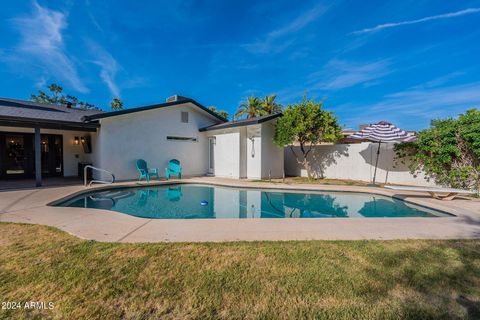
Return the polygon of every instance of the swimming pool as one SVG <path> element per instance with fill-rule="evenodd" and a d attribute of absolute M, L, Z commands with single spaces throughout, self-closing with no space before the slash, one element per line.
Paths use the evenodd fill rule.
<path fill-rule="evenodd" d="M 363 193 L 326 191 L 322 192 L 304 191 L 247 189 L 206 185 L 184 184 L 176 185 L 161 185 L 148 187 L 119 188 L 94 191 L 78 195 L 55 206 L 70 207 L 92 208 L 116 211 L 141 218 L 158 219 L 237 219 L 260 218 L 373 218 L 426 217 L 437 217 L 450 215 L 435 210 L 408 203 L 404 201 L 385 196 Z"/>

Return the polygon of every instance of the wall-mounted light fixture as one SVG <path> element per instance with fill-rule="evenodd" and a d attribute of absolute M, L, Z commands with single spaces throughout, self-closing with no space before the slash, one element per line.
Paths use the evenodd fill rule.
<path fill-rule="evenodd" d="M 81 145 L 85 144 L 85 140 L 86 142 L 85 137 L 80 137 L 80 142 L 83 144 Z"/>
<path fill-rule="evenodd" d="M 75 145 L 79 145 L 80 141 L 78 136 L 77 136 L 75 137 L 74 138 L 74 143 Z"/>
<path fill-rule="evenodd" d="M 255 156 L 255 138 L 253 137 L 248 138 L 251 140 L 252 147 L 251 152 L 251 157 L 254 158 Z"/>

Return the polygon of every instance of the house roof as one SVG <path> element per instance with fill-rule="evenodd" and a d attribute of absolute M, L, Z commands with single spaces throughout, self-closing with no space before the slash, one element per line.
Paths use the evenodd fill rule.
<path fill-rule="evenodd" d="M 74 108 L 70 108 L 60 105 L 49 104 L 23 100 L 4 98 L 0 98 L 0 116 L 15 116 L 21 118 L 27 118 L 64 121 L 83 122 L 83 117 L 96 114 L 103 113 L 101 110 L 94 110 Z"/>
<path fill-rule="evenodd" d="M 227 120 L 216 113 L 210 110 L 196 101 L 192 99 L 178 96 L 179 100 L 167 102 L 164 103 L 145 106 L 127 109 L 117 111 L 101 113 L 102 114 L 95 114 L 85 117 L 85 121 L 90 121 L 110 117 L 127 114 L 162 108 L 183 104 L 188 103 L 192 104 L 213 116 L 222 122 L 226 122 Z"/>
<path fill-rule="evenodd" d="M 227 122 L 210 126 L 199 129 L 200 132 L 215 130 L 231 128 L 251 125 L 258 124 L 283 116 L 282 112 L 269 115 L 256 117 L 247 119 L 237 120 Z"/>
<path fill-rule="evenodd" d="M 88 116 L 104 112 L 100 110 L 88 110 L 76 108 L 69 108 L 65 106 L 59 105 L 40 103 L 30 101 L 6 98 L 0 98 L 0 125 L 20 126 L 27 127 L 37 126 L 47 128 L 76 130 L 84 128 L 91 129 L 99 126 L 96 124 L 88 124 L 84 123 L 83 119 Z"/>

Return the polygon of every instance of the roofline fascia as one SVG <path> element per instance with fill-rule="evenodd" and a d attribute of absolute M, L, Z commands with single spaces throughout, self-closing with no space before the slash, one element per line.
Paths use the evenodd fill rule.
<path fill-rule="evenodd" d="M 259 124 L 275 119 L 279 117 L 283 116 L 283 113 L 276 113 L 269 116 L 255 120 L 253 120 L 250 122 L 238 122 L 232 121 L 225 123 L 217 125 L 214 125 L 198 129 L 201 132 L 226 129 L 237 127 L 252 125 Z M 221 126 L 218 128 L 212 128 L 216 126 Z"/>
<path fill-rule="evenodd" d="M 86 131 L 95 132 L 101 125 L 97 122 L 93 122 L 87 123 L 68 121 L 55 120 L 43 119 L 29 118 L 10 116 L 0 116 L 0 125 L 3 126 L 24 127 L 28 127 L 33 128 L 37 127 L 49 129 L 54 129 L 76 131 Z"/>
<path fill-rule="evenodd" d="M 84 121 L 90 121 L 110 117 L 150 110 L 178 105 L 180 104 L 191 103 L 223 122 L 228 122 L 228 120 L 215 113 L 196 101 L 192 99 L 188 98 L 182 100 L 162 103 L 134 108 L 127 109 L 116 111 L 101 113 L 89 116 L 84 116 Z"/>

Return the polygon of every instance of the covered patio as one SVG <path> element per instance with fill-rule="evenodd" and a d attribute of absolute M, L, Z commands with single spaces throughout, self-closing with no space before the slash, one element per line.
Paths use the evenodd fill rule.
<path fill-rule="evenodd" d="M 92 160 L 92 143 L 99 124 L 94 122 L 90 123 L 84 122 L 85 116 L 101 112 L 97 110 L 85 110 L 72 108 L 67 106 L 53 105 L 20 100 L 0 98 L 0 189 L 13 189 L 44 185 L 51 186 L 56 186 L 79 183 L 77 166 L 83 162 Z"/>

